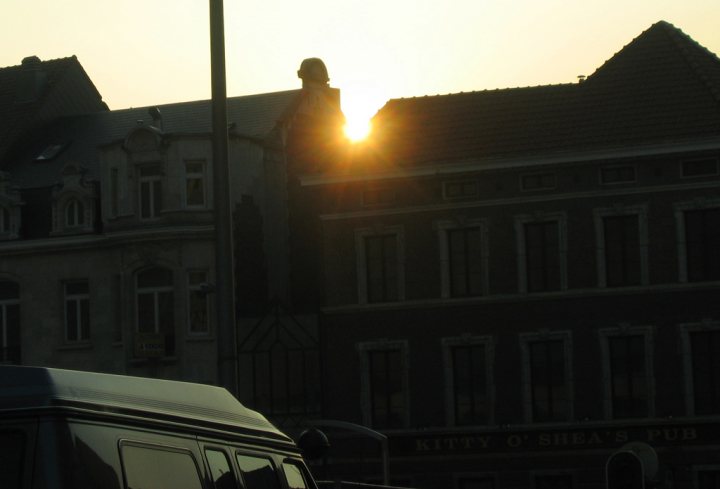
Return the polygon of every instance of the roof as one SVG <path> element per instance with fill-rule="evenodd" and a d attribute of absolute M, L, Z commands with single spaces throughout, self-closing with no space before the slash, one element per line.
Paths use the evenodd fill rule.
<path fill-rule="evenodd" d="M 88 105 L 95 110 L 107 109 L 95 87 L 85 73 L 76 57 L 71 57 L 39 62 L 38 58 L 32 57 L 26 59 L 36 61 L 40 70 L 44 73 L 47 81 L 38 96 L 32 100 L 24 101 L 19 100 L 19 79 L 23 70 L 23 65 L 0 68 L 0 161 L 13 146 L 21 135 L 30 128 L 41 109 L 51 97 L 54 90 L 68 74 L 74 71 L 84 77 L 84 85 L 91 87 L 87 92 L 83 92 L 81 96 L 76 96 L 72 102 L 64 101 L 65 108 L 60 110 L 81 110 Z"/>
<path fill-rule="evenodd" d="M 149 125 L 153 121 L 148 112 L 149 107 L 121 109 L 60 118 L 48 126 L 29 151 L 5 169 L 13 176 L 13 185 L 22 188 L 34 188 L 52 185 L 61 179 L 60 172 L 65 165 L 71 163 L 81 165 L 89 170 L 85 178 L 100 180 L 100 153 L 97 146 L 123 139 L 141 121 Z M 300 103 L 304 90 L 299 89 L 287 91 L 227 98 L 228 123 L 232 124 L 231 133 L 264 138 L 269 136 L 279 121 L 286 117 Z M 163 132 L 168 135 L 211 133 L 212 125 L 211 99 L 156 106 L 161 112 Z M 55 158 L 41 163 L 33 160 L 50 145 L 58 143 L 66 144 L 66 148 Z"/>
<path fill-rule="evenodd" d="M 374 137 L 368 143 L 380 163 L 404 166 L 442 163 L 466 160 L 556 153 L 720 136 L 720 59 L 669 23 L 662 21 L 652 26 L 614 56 L 582 83 L 483 91 L 427 97 L 390 100 L 372 120 Z"/>
<path fill-rule="evenodd" d="M 65 407 L 115 414 L 128 414 L 135 417 L 155 419 L 188 425 L 222 425 L 226 429 L 237 432 L 250 431 L 263 433 L 274 441 L 291 441 L 260 414 L 245 407 L 223 388 L 200 384 L 135 377 L 46 368 L 18 366 L 0 366 L 0 412 L 42 408 Z"/>

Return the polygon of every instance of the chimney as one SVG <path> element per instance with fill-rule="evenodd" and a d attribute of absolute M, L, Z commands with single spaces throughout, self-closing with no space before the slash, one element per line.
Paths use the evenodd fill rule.
<path fill-rule="evenodd" d="M 299 78 L 303 79 L 302 88 L 327 88 L 329 80 L 327 69 L 323 61 L 318 58 L 309 58 L 302 61 L 300 69 L 297 73 Z"/>
<path fill-rule="evenodd" d="M 163 129 L 163 122 L 161 113 L 158 107 L 152 107 L 148 109 L 148 113 L 152 118 L 154 127 L 162 131 Z"/>
<path fill-rule="evenodd" d="M 47 85 L 47 74 L 43 71 L 40 59 L 36 56 L 31 56 L 23 59 L 20 74 L 17 80 L 17 102 L 35 101 L 42 93 Z"/>

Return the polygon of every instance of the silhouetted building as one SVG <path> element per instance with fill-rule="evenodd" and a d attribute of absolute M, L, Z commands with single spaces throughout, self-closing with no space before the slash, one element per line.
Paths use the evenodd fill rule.
<path fill-rule="evenodd" d="M 35 57 L 23 60 L 23 67 L 0 68 L 0 283 L 0 313 L 3 362 L 213 383 L 217 382 L 217 341 L 212 290 L 215 272 L 212 169 L 211 108 L 210 100 L 109 111 L 75 58 L 41 62 Z M 248 334 L 243 325 L 254 325 L 277 304 L 288 303 L 289 265 L 285 138 L 299 114 L 339 111 L 339 90 L 328 87 L 326 66 L 317 58 L 303 62 L 303 89 L 228 98 L 230 184 L 233 204 L 237 303 L 241 339 Z M 317 314 L 302 319 L 317 328 Z"/>
<path fill-rule="evenodd" d="M 317 256 L 321 274 L 315 282 L 323 298 L 321 331 L 325 356 L 323 416 L 375 428 L 389 436 L 392 481 L 422 488 L 602 488 L 607 457 L 630 441 L 649 443 L 659 455 L 658 483 L 665 488 L 716 487 L 720 476 L 717 445 L 720 420 L 720 60 L 670 24 L 659 21 L 580 83 L 390 100 L 373 119 L 373 132 L 363 148 L 339 149 L 321 160 L 297 150 L 290 169 L 299 175 L 291 192 L 291 220 L 300 213 L 320 244 Z M 325 463 L 315 466 L 320 478 L 380 481 L 380 455 L 374 441 L 337 433 Z"/>

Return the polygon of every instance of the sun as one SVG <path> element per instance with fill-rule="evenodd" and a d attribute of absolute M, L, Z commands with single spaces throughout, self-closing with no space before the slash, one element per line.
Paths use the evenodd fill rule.
<path fill-rule="evenodd" d="M 387 100 L 384 90 L 377 87 L 359 83 L 357 84 L 352 84 L 342 89 L 342 109 L 347 121 L 345 128 L 345 132 L 348 138 L 354 141 L 359 141 L 367 137 L 370 132 L 370 120 Z"/>

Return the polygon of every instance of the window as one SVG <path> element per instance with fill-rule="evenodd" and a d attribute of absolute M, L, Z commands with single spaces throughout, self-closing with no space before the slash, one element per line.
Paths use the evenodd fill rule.
<path fill-rule="evenodd" d="M 191 453 L 184 450 L 160 447 L 144 447 L 123 443 L 121 448 L 123 467 L 128 488 L 157 489 L 165 489 L 169 487 L 176 489 L 203 489 L 197 465 Z"/>
<path fill-rule="evenodd" d="M 680 324 L 685 378 L 685 402 L 687 415 L 703 415 L 720 414 L 720 322 L 712 320 L 708 318 L 699 323 Z"/>
<path fill-rule="evenodd" d="M 281 489 L 280 482 L 273 465 L 269 459 L 237 453 L 237 461 L 245 483 L 245 489 Z"/>
<path fill-rule="evenodd" d="M 19 284 L 8 281 L 0 281 L 0 330 L 2 343 L 0 345 L 0 363 L 9 363 L 20 364 L 20 348 L 21 344 L 20 333 Z"/>
<path fill-rule="evenodd" d="M 286 479 L 288 483 L 289 489 L 306 489 L 313 485 L 306 483 L 306 475 L 300 465 L 289 461 L 283 461 L 283 467 Z"/>
<path fill-rule="evenodd" d="M 206 449 L 205 451 L 210 473 L 214 483 L 214 489 L 237 489 L 237 487 L 234 474 L 230 466 L 230 463 L 224 451 L 212 449 Z"/>
<path fill-rule="evenodd" d="M 10 231 L 10 213 L 6 206 L 0 206 L 0 233 L 5 233 Z"/>
<path fill-rule="evenodd" d="M 473 180 L 466 180 L 468 181 L 448 182 L 443 183 L 443 194 L 445 199 L 451 199 L 478 196 L 478 186 L 477 181 Z"/>
<path fill-rule="evenodd" d="M 570 331 L 548 331 L 544 330 L 538 333 L 521 333 L 520 337 L 523 367 L 522 375 L 523 379 L 523 393 L 525 421 L 537 423 L 567 421 L 573 419 L 572 344 L 572 339 Z"/>
<path fill-rule="evenodd" d="M 148 269 L 137 274 L 137 307 L 138 333 L 163 333 L 165 341 L 165 356 L 172 356 L 175 350 L 174 331 L 173 272 L 165 268 L 156 267 Z"/>
<path fill-rule="evenodd" d="M 716 467 L 709 470 L 705 469 L 705 470 L 700 469 L 696 471 L 697 483 L 696 487 L 699 489 L 716 489 L 720 488 L 720 469 Z"/>
<path fill-rule="evenodd" d="M 159 218 L 162 207 L 161 176 L 161 166 L 158 164 L 152 165 L 140 166 L 139 171 L 140 199 L 140 219 L 146 220 Z"/>
<path fill-rule="evenodd" d="M 441 294 L 443 298 L 485 295 L 488 293 L 488 251 L 486 224 L 485 220 L 460 218 L 456 220 L 442 221 L 438 222 L 441 271 Z"/>
<path fill-rule="evenodd" d="M 67 206 L 66 211 L 66 224 L 68 227 L 79 226 L 84 224 L 84 205 L 79 201 L 75 199 L 72 199 Z"/>
<path fill-rule="evenodd" d="M 59 155 L 60 152 L 65 148 L 66 144 L 60 143 L 58 144 L 51 144 L 39 155 L 35 159 L 35 161 L 47 161 L 52 159 Z"/>
<path fill-rule="evenodd" d="M 551 189 L 555 188 L 555 173 L 545 173 L 541 174 L 521 175 L 521 184 L 522 190 L 530 190 Z"/>
<path fill-rule="evenodd" d="M 601 347 L 603 354 L 603 372 L 605 388 L 605 414 L 608 419 L 618 419 L 650 417 L 654 416 L 654 390 L 652 362 L 652 327 L 631 327 L 622 324 L 619 329 L 600 329 Z"/>
<path fill-rule="evenodd" d="M 186 176 L 186 205 L 189 207 L 201 207 L 205 205 L 204 176 L 204 163 L 200 162 L 185 162 Z"/>
<path fill-rule="evenodd" d="M 401 227 L 379 227 L 375 229 L 366 229 L 356 230 L 356 245 L 358 269 L 358 288 L 359 304 L 404 300 L 404 274 L 403 233 Z"/>
<path fill-rule="evenodd" d="M 614 166 L 601 168 L 600 173 L 600 180 L 602 184 L 633 183 L 636 181 L 636 170 L 634 165 L 626 165 L 622 166 Z"/>
<path fill-rule="evenodd" d="M 391 186 L 386 188 L 368 189 L 363 191 L 362 196 L 362 203 L 367 206 L 374 205 L 382 205 L 393 204 L 395 201 L 395 195 L 394 190 Z"/>
<path fill-rule="evenodd" d="M 117 217 L 119 214 L 119 189 L 118 168 L 112 168 L 111 171 L 110 185 L 111 185 L 110 195 L 111 199 L 111 211 L 113 217 Z"/>
<path fill-rule="evenodd" d="M 627 206 L 619 204 L 608 207 L 594 209 L 594 216 L 596 232 L 596 238 L 598 286 L 603 287 L 645 285 L 649 284 L 648 259 L 648 203 Z"/>
<path fill-rule="evenodd" d="M 4 489 L 20 489 L 27 485 L 23 484 L 25 445 L 25 436 L 23 432 L 6 430 L 0 430 L 0 486 Z"/>
<path fill-rule="evenodd" d="M 407 395 L 408 391 L 407 366 L 407 341 L 387 341 L 375 343 L 363 343 L 358 346 L 361 355 L 363 411 L 366 425 L 376 429 L 390 429 L 407 427 L 408 421 L 408 410 Z"/>
<path fill-rule="evenodd" d="M 188 316 L 189 332 L 192 334 L 207 334 L 209 330 L 208 312 L 209 308 L 209 298 L 207 293 L 201 289 L 201 284 L 207 283 L 207 273 L 203 271 L 192 271 L 188 273 Z"/>
<path fill-rule="evenodd" d="M 720 208 L 686 211 L 684 215 L 687 272 L 687 280 L 693 282 L 720 279 Z"/>
<path fill-rule="evenodd" d="M 567 288 L 566 240 L 565 217 L 564 213 L 551 213 L 537 212 L 532 215 L 515 216 L 515 222 L 517 238 L 519 293 L 532 292 L 541 292 L 563 290 Z"/>
<path fill-rule="evenodd" d="M 90 339 L 89 291 L 89 286 L 87 281 L 80 281 L 76 282 L 69 282 L 64 284 L 65 304 L 65 314 L 66 342 L 70 342 L 86 341 Z"/>
<path fill-rule="evenodd" d="M 527 276 L 528 292 L 560 290 L 560 268 L 558 224 L 555 220 L 546 222 L 525 224 L 525 240 L 526 244 Z"/>
<path fill-rule="evenodd" d="M 705 158 L 707 159 L 690 160 L 681 162 L 681 174 L 683 178 L 707 176 L 714 176 L 718 175 L 718 158 Z"/>
<path fill-rule="evenodd" d="M 679 280 L 681 283 L 714 280 L 720 279 L 720 230 L 720 198 L 710 198 L 699 197 L 694 200 L 674 203 L 674 208 L 677 227 L 678 257 Z"/>
<path fill-rule="evenodd" d="M 486 425 L 493 423 L 493 397 L 492 366 L 494 356 L 492 338 L 488 336 L 476 336 L 466 335 L 459 337 L 443 338 L 442 343 L 445 368 L 446 402 L 446 418 L 448 426 Z"/>

